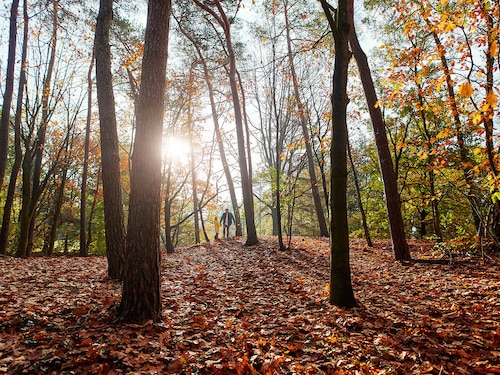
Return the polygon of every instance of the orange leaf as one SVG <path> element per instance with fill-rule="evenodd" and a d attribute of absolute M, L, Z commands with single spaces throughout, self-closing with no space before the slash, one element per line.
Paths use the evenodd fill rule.
<path fill-rule="evenodd" d="M 458 90 L 458 94 L 463 97 L 468 98 L 470 98 L 472 95 L 474 90 L 473 89 L 470 83 L 468 81 L 461 84 Z"/>

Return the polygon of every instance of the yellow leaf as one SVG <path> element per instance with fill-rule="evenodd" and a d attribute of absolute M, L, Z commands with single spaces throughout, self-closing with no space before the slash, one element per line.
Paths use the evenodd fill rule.
<path fill-rule="evenodd" d="M 436 91 L 439 91 L 446 77 L 447 76 L 443 75 L 438 82 L 437 86 Z"/>
<path fill-rule="evenodd" d="M 427 159 L 428 155 L 426 152 L 420 151 L 417 153 L 418 157 L 419 157 L 423 160 Z"/>
<path fill-rule="evenodd" d="M 489 54 L 493 57 L 497 56 L 498 54 L 498 45 L 496 40 L 493 40 L 490 47 Z"/>
<path fill-rule="evenodd" d="M 463 97 L 468 98 L 470 98 L 471 97 L 473 93 L 473 89 L 470 83 L 468 81 L 461 84 L 458 90 L 458 94 Z"/>
<path fill-rule="evenodd" d="M 454 23 L 450 20 L 448 20 L 445 30 L 447 32 L 452 32 L 456 27 L 455 23 Z"/>
<path fill-rule="evenodd" d="M 490 90 L 487 95 L 486 100 L 486 101 L 489 105 L 491 108 L 495 108 L 497 105 L 498 98 L 497 97 L 493 91 L 494 90 Z"/>
<path fill-rule="evenodd" d="M 476 155 L 480 154 L 482 151 L 483 150 L 479 147 L 478 147 L 474 149 L 473 154 Z"/>
<path fill-rule="evenodd" d="M 482 121 L 482 116 L 480 111 L 477 111 L 473 113 L 471 117 L 472 117 L 472 120 L 473 124 L 477 125 L 478 124 Z"/>

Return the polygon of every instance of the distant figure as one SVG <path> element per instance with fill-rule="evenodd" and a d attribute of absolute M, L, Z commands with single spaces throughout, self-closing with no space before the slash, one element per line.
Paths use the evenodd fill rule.
<path fill-rule="evenodd" d="M 224 213 L 221 215 L 220 222 L 223 226 L 223 234 L 224 238 L 229 238 L 230 228 L 230 227 L 235 221 L 233 214 L 231 212 L 230 213 L 228 208 L 226 208 Z"/>
<path fill-rule="evenodd" d="M 214 220 L 215 231 L 215 235 L 214 239 L 216 240 L 218 239 L 220 230 L 221 224 L 219 220 L 218 216 L 214 216 L 213 220 Z"/>

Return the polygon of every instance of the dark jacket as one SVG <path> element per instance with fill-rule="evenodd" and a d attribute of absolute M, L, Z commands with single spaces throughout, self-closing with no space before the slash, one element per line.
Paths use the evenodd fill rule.
<path fill-rule="evenodd" d="M 235 222 L 234 215 L 230 212 L 227 213 L 228 217 L 228 224 L 229 226 L 233 224 Z M 220 222 L 221 223 L 224 225 L 226 218 L 226 212 L 224 212 L 221 217 Z"/>

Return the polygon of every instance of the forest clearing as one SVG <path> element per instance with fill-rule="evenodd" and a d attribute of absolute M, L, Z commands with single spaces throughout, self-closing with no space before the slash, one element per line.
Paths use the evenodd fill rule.
<path fill-rule="evenodd" d="M 121 284 L 107 277 L 106 257 L 31 257 L 27 259 L 1 257 L 0 308 L 0 373 L 50 374 L 55 373 L 93 374 L 145 373 L 187 374 L 500 374 L 500 274 L 497 258 L 487 257 L 485 266 L 480 259 L 458 257 L 442 264 L 416 263 L 405 265 L 395 261 L 388 241 L 377 240 L 373 248 L 367 248 L 362 240 L 350 240 L 353 285 L 358 307 L 346 310 L 328 304 L 329 256 L 329 241 L 295 236 L 290 250 L 279 252 L 275 237 L 262 237 L 258 246 L 244 246 L 241 239 L 218 240 L 213 243 L 179 248 L 172 254 L 162 253 L 161 284 L 163 314 L 161 322 L 142 325 L 124 324 L 116 321 L 121 295 Z M 409 241 L 413 259 L 436 259 L 431 241 Z"/>

